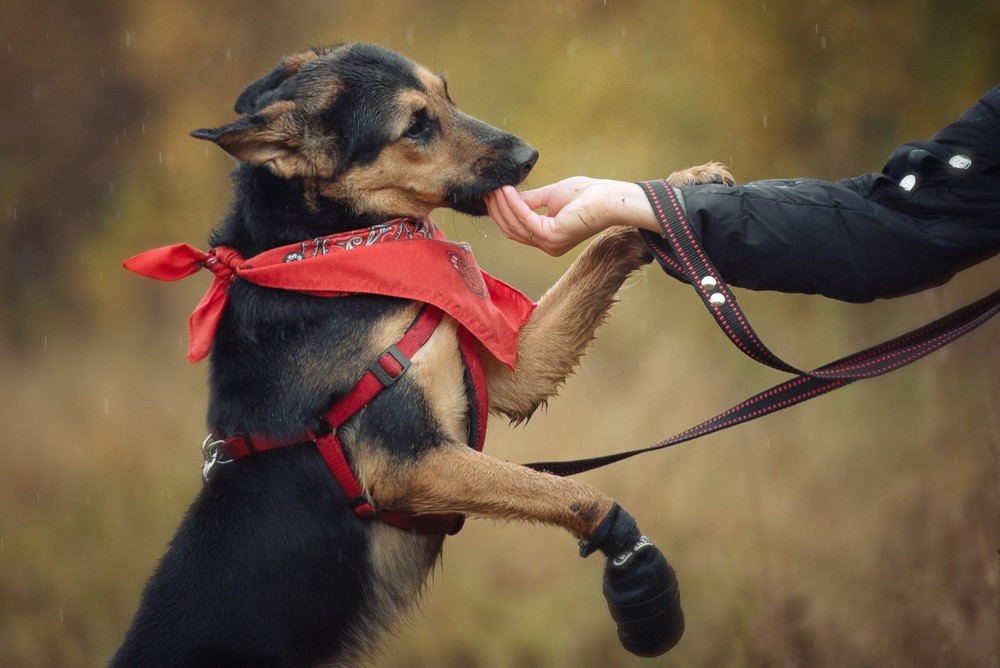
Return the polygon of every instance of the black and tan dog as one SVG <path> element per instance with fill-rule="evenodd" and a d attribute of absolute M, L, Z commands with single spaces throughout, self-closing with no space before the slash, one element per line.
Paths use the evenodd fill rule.
<path fill-rule="evenodd" d="M 215 467 L 143 593 L 139 609 L 112 666 L 343 666 L 365 661 L 418 597 L 444 542 L 442 532 L 405 530 L 377 520 L 383 513 L 448 514 L 539 522 L 562 527 L 582 542 L 584 555 L 600 549 L 608 556 L 604 587 L 623 642 L 632 652 L 654 656 L 674 646 L 684 628 L 675 579 L 666 561 L 611 498 L 582 483 L 537 472 L 486 455 L 466 445 L 476 411 L 470 405 L 455 321 L 447 316 L 395 380 L 337 430 L 346 457 L 377 516 L 360 519 L 312 440 Z M 365 44 L 344 44 L 287 57 L 274 71 L 248 87 L 235 104 L 241 119 L 220 128 L 195 132 L 237 157 L 232 208 L 212 233 L 212 246 L 235 249 L 244 259 L 280 246 L 377 225 L 401 216 L 422 220 L 437 206 L 483 216 L 485 195 L 500 186 L 521 183 L 538 159 L 535 150 L 516 137 L 461 113 L 451 101 L 444 79 L 392 52 Z M 214 434 L 293 442 L 303 432 L 322 434 L 321 415 L 356 384 L 370 364 L 402 337 L 422 306 L 406 299 L 362 294 L 326 298 L 234 280 L 212 343 L 209 422 Z M 650 258 L 633 230 L 617 229 L 599 236 L 543 298 L 519 334 L 516 373 L 481 347 L 491 412 L 520 422 L 553 395 L 584 353 L 626 277 Z M 674 177 L 708 181 L 716 175 L 710 168 Z"/>

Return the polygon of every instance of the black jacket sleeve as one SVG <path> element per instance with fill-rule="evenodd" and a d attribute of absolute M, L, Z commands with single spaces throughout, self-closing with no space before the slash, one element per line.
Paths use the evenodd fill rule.
<path fill-rule="evenodd" d="M 690 224 L 725 281 L 749 289 L 820 294 L 842 300 L 859 302 L 909 293 L 942 284 L 959 271 L 1000 252 L 1000 89 L 997 85 L 953 123 L 940 131 L 930 141 L 909 143 L 897 148 L 880 173 L 834 182 L 804 179 L 763 181 L 732 187 L 709 185 L 677 188 Z M 647 243 L 661 246 L 666 242 L 649 233 Z"/>

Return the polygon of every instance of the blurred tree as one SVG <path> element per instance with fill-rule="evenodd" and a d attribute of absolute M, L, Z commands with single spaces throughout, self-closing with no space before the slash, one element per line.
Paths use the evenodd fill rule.
<path fill-rule="evenodd" d="M 91 305 L 77 303 L 74 287 L 81 245 L 107 222 L 104 213 L 117 196 L 115 174 L 125 152 L 133 145 L 149 103 L 143 84 L 130 78 L 123 51 L 128 39 L 117 4 L 103 0 L 68 0 L 42 3 L 5 3 L 0 11 L 3 36 L 0 40 L 0 86 L 4 90 L 7 110 L 0 126 L 0 198 L 4 207 L 4 223 L 0 230 L 0 332 L 15 343 L 40 332 L 42 313 L 76 314 Z"/>

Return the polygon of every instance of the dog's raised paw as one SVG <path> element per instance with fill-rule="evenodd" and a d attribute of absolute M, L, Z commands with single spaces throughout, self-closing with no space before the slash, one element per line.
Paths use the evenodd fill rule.
<path fill-rule="evenodd" d="M 607 558 L 603 581 L 603 592 L 608 604 L 610 613 L 616 623 L 619 639 L 626 650 L 638 656 L 653 657 L 664 654 L 678 643 L 684 631 L 685 625 L 676 573 L 659 549 L 646 537 L 642 535 L 631 515 L 615 504 L 587 542 L 581 543 L 580 555 L 585 557 L 599 549 Z"/>
<path fill-rule="evenodd" d="M 603 591 L 612 617 L 616 622 L 619 638 L 624 648 L 635 655 L 649 657 L 662 655 L 676 645 L 683 634 L 685 625 L 676 574 L 659 549 L 643 536 L 631 548 L 608 560 L 605 567 Z"/>
<path fill-rule="evenodd" d="M 670 185 L 675 187 L 708 184 L 715 184 L 729 186 L 735 185 L 735 181 L 727 167 L 721 163 L 713 161 L 702 165 L 673 172 L 666 180 Z"/>

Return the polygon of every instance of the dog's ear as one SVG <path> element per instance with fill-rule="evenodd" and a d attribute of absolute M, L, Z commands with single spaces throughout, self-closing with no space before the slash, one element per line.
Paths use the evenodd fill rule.
<path fill-rule="evenodd" d="M 259 111 L 267 95 L 278 88 L 282 83 L 296 74 L 305 64 L 314 60 L 327 51 L 327 49 L 311 49 L 300 53 L 285 57 L 282 61 L 273 71 L 249 85 L 240 95 L 237 99 L 234 108 L 235 112 L 241 114 L 251 114 Z"/>
<path fill-rule="evenodd" d="M 299 112 L 295 102 L 286 100 L 273 103 L 258 113 L 250 115 L 218 128 L 200 129 L 192 132 L 192 136 L 214 142 L 236 158 L 247 163 L 265 167 L 282 178 L 325 179 L 331 178 L 335 170 L 336 140 L 332 136 L 308 131 L 306 118 Z"/>

